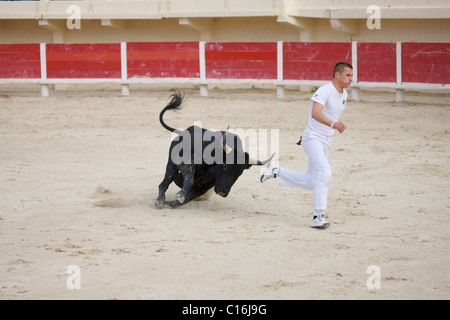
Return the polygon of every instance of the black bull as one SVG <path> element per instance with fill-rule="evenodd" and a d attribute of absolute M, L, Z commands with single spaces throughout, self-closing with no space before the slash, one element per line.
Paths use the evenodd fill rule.
<path fill-rule="evenodd" d="M 247 152 L 243 151 L 241 140 L 237 135 L 222 131 L 211 131 L 196 126 L 192 126 L 183 131 L 177 130 L 164 123 L 163 116 L 167 110 L 180 110 L 184 96 L 177 92 L 171 96 L 171 102 L 160 112 L 160 122 L 164 128 L 179 135 L 170 145 L 169 156 L 165 176 L 159 187 L 159 195 L 155 202 L 155 207 L 162 208 L 165 204 L 171 207 L 177 207 L 201 196 L 214 187 L 215 193 L 223 197 L 227 196 L 231 188 L 243 171 L 254 165 L 264 165 L 270 162 L 274 155 L 267 160 L 261 161 L 252 159 Z M 165 201 L 165 193 L 172 182 L 182 189 L 175 196 L 175 201 Z M 209 141 L 203 137 L 210 137 Z"/>

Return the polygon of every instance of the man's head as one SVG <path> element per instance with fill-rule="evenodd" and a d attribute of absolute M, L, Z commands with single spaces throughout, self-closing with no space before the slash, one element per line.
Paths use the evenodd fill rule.
<path fill-rule="evenodd" d="M 344 62 L 339 62 L 334 66 L 333 73 L 333 81 L 337 82 L 341 88 L 345 88 L 349 87 L 353 79 L 353 70 L 352 66 L 348 63 Z"/>

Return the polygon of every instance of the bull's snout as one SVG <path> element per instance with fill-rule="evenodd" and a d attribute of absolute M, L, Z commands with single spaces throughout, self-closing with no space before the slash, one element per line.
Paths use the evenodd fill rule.
<path fill-rule="evenodd" d="M 215 193 L 222 197 L 225 197 L 223 198 L 227 197 L 227 196 L 229 192 L 230 191 L 226 191 L 218 188 L 215 188 Z"/>

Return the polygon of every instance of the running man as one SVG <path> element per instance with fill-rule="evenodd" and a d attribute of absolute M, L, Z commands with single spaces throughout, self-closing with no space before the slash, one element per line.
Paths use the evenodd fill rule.
<path fill-rule="evenodd" d="M 328 161 L 328 157 L 332 144 L 332 137 L 337 129 L 341 134 L 347 129 L 346 125 L 339 120 L 342 113 L 346 107 L 346 102 L 348 95 L 345 89 L 349 87 L 352 81 L 353 75 L 353 69 L 350 64 L 343 62 L 339 62 L 334 66 L 333 73 L 333 80 L 329 83 L 322 86 L 316 91 L 311 99 L 309 117 L 307 126 L 303 133 L 300 142 L 308 157 L 308 165 L 307 172 L 298 172 L 286 168 L 269 166 L 264 172 L 260 179 L 262 183 L 269 179 L 280 177 L 282 185 L 312 190 L 314 191 L 314 202 L 313 221 L 310 227 L 317 228 L 327 228 L 331 224 L 324 218 L 324 212 L 327 207 L 328 190 L 332 175 L 332 171 Z"/>

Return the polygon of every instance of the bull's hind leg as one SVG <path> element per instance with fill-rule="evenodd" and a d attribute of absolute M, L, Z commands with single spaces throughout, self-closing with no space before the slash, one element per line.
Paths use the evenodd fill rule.
<path fill-rule="evenodd" d="M 161 209 L 165 203 L 165 193 L 167 190 L 169 186 L 174 180 L 178 172 L 178 168 L 169 160 L 168 164 L 167 164 L 165 176 L 162 182 L 160 183 L 159 188 L 159 194 L 154 204 L 156 207 Z"/>
<path fill-rule="evenodd" d="M 167 201 L 164 203 L 173 208 L 183 205 L 191 201 L 192 200 L 196 199 L 206 193 L 207 190 L 208 192 L 208 189 L 201 189 L 203 190 L 195 189 L 191 189 L 185 197 L 183 202 L 179 202 L 178 200 L 168 201 Z"/>
<path fill-rule="evenodd" d="M 173 183 L 174 182 L 179 188 L 183 188 L 184 181 L 181 172 L 178 171 L 175 175 Z"/>

